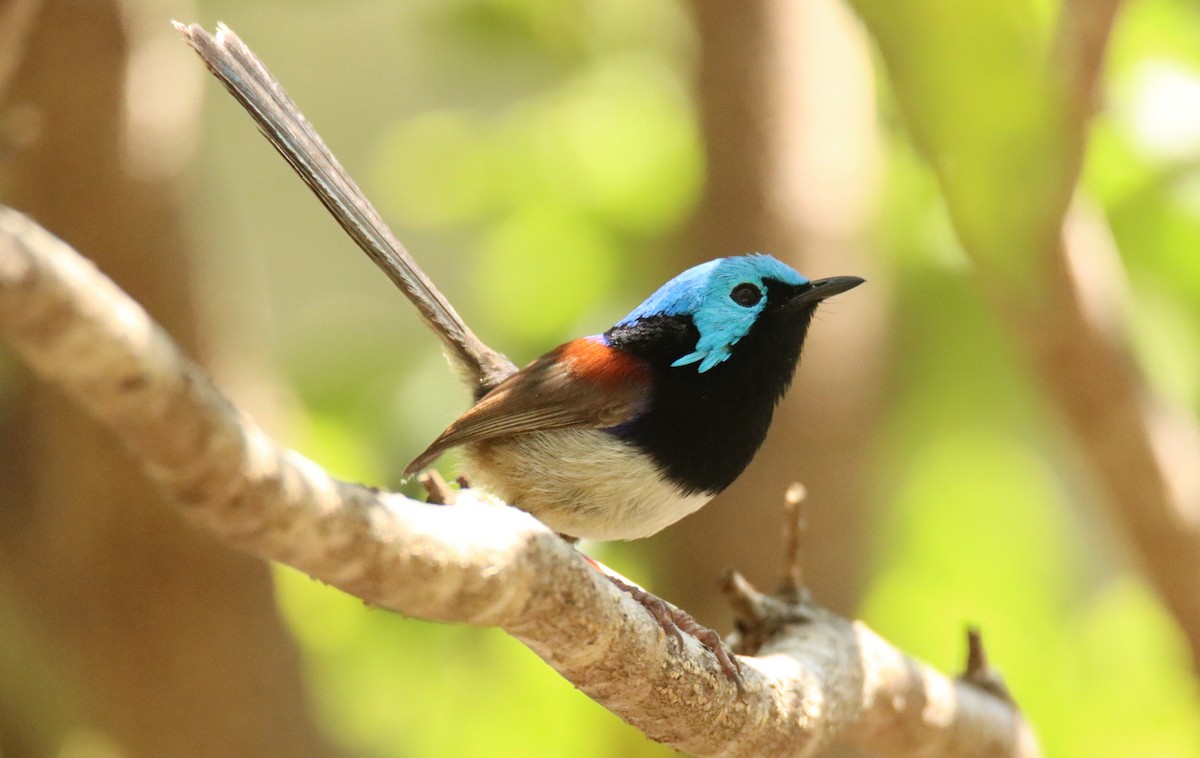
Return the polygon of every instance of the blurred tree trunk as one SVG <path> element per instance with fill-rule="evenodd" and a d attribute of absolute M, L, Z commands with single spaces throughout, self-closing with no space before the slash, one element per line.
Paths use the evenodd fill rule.
<path fill-rule="evenodd" d="M 783 493 L 792 480 L 807 486 L 805 561 L 808 582 L 819 601 L 843 613 L 855 611 L 868 565 L 867 463 L 879 392 L 882 383 L 883 317 L 887 294 L 881 262 L 864 254 L 862 232 L 872 210 L 879 163 L 870 57 L 865 38 L 848 12 L 833 0 L 754 0 L 742 3 L 698 0 L 692 3 L 701 46 L 698 93 L 707 148 L 708 183 L 681 266 L 720 256 L 754 251 L 771 252 L 813 278 L 846 274 L 864 275 L 871 284 L 822 306 L 809 338 L 795 384 L 780 408 L 765 446 L 742 478 L 715 502 L 661 536 L 669 575 L 662 588 L 666 596 L 722 629 L 727 613 L 713 583 L 725 567 L 736 567 L 761 586 L 772 586 L 779 576 Z"/>
<path fill-rule="evenodd" d="M 0 748 L 18 755 L 54 754 L 65 737 L 98 732 L 124 754 L 139 756 L 311 756 L 331 753 L 311 719 L 296 649 L 276 612 L 271 577 L 264 562 L 231 552 L 183 524 L 108 436 L 53 391 L 0 364 L 0 607 L 0 641 L 17 640 L 21 644 L 0 646 L 0 700 Z M 131 171 L 130 121 L 125 96 L 133 46 L 117 2 L 45 1 L 23 40 L 24 52 L 0 85 L 0 199 L 29 213 L 87 255 L 140 302 L 193 356 L 198 346 L 189 280 L 188 247 L 180 217 L 178 175 Z M 144 106 L 171 109 L 177 92 L 138 94 Z M 22 0 L 0 1 L 0 17 Z M 38 684 L 34 689 L 18 685 L 20 676 Z"/>

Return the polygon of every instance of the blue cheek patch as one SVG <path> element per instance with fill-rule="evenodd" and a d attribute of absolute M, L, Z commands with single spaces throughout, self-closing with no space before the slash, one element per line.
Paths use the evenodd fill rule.
<path fill-rule="evenodd" d="M 694 351 L 674 361 L 670 366 L 679 367 L 699 363 L 698 372 L 704 373 L 731 357 L 733 346 L 749 331 L 761 310 L 761 306 L 753 308 L 745 308 L 729 303 L 739 310 L 706 308 L 693 315 L 693 321 L 701 335 Z"/>
<path fill-rule="evenodd" d="M 714 260 L 689 269 L 667 283 L 618 324 L 623 325 L 654 315 L 689 315 L 700 335 L 694 350 L 674 361 L 671 367 L 683 367 L 699 363 L 697 373 L 705 373 L 731 357 L 733 346 L 748 334 L 765 306 L 765 292 L 762 300 L 750 307 L 737 304 L 730 297 L 731 290 L 741 283 L 751 283 L 765 290 L 764 280 L 769 279 L 797 286 L 809 281 L 789 266 L 768 255 L 754 254 Z"/>

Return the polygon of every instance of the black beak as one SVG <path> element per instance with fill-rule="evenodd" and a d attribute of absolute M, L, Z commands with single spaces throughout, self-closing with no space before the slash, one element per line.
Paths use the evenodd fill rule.
<path fill-rule="evenodd" d="M 863 278 L 855 276 L 837 276 L 813 281 L 807 285 L 800 288 L 792 299 L 787 303 L 786 307 L 790 308 L 815 305 L 828 298 L 854 288 L 865 282 Z"/>

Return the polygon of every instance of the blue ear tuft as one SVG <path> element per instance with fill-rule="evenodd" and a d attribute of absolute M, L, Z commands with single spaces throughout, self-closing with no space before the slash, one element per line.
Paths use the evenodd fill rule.
<path fill-rule="evenodd" d="M 678 359 L 671 364 L 672 367 L 680 367 L 699 362 L 698 373 L 704 373 L 727 359 L 732 355 L 728 345 L 712 351 L 697 350 Z"/>
<path fill-rule="evenodd" d="M 719 350 L 710 352 L 701 363 L 698 369 L 698 373 L 703 373 L 729 358 L 731 353 L 728 347 Z"/>
<path fill-rule="evenodd" d="M 679 367 L 689 365 L 707 359 L 708 355 L 707 353 L 699 351 L 695 351 L 678 359 L 671 364 L 672 367 Z"/>

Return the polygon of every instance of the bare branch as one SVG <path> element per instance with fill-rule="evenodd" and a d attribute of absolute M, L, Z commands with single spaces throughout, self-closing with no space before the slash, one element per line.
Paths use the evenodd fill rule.
<path fill-rule="evenodd" d="M 1061 84 L 1068 111 L 1066 148 L 1072 173 L 1063 177 L 1062 207 L 1069 210 L 1061 222 L 1045 228 L 1057 230 L 1044 242 L 1048 299 L 1041 311 L 1022 318 L 1018 309 L 1010 308 L 1009 322 L 1024 340 L 1049 391 L 1070 424 L 1157 589 L 1188 639 L 1194 667 L 1200 671 L 1200 596 L 1195 589 L 1200 581 L 1200 480 L 1195 463 L 1200 459 L 1200 422 L 1191 413 L 1151 394 L 1145 377 L 1129 354 L 1124 307 L 1127 285 L 1118 250 L 1105 221 L 1080 202 L 1070 205 L 1086 146 L 1088 124 L 1096 106 L 1098 89 L 1112 27 L 1121 7 L 1121 0 L 1068 0 L 1063 5 L 1055 42 L 1056 62 L 1065 74 Z"/>
<path fill-rule="evenodd" d="M 968 656 L 965 669 L 960 679 L 991 693 L 1001 699 L 1015 705 L 1012 697 L 999 673 L 990 666 L 982 640 L 982 635 L 978 627 L 971 626 L 967 631 Z"/>
<path fill-rule="evenodd" d="M 1061 85 L 1068 116 L 1063 143 L 1070 172 L 1062 177 L 1060 192 L 1064 217 L 1043 226 L 1052 232 L 1043 242 L 1046 262 L 1042 270 L 1046 297 L 1037 312 L 1027 312 L 1002 298 L 999 304 L 1013 330 L 1021 337 L 1046 388 L 1065 416 L 1156 587 L 1187 637 L 1195 669 L 1200 670 L 1200 545 L 1200 479 L 1195 462 L 1200 459 L 1200 423 L 1193 414 L 1153 395 L 1144 375 L 1131 356 L 1126 329 L 1125 296 L 1128 285 L 1116 245 L 1104 219 L 1080 202 L 1072 202 L 1111 30 L 1120 9 L 1120 0 L 1068 0 L 1063 6 L 1055 42 L 1056 63 L 1064 73 Z"/>
<path fill-rule="evenodd" d="M 1062 75 L 1061 86 L 1065 92 L 1072 117 L 1068 130 L 1072 133 L 1081 133 L 1096 109 L 1099 94 L 1098 89 L 1109 40 L 1116 17 L 1121 5 L 1121 0 L 1065 0 L 1062 5 L 1053 44 L 1054 61 L 1060 65 Z"/>
<path fill-rule="evenodd" d="M 797 482 L 793 482 L 785 492 L 784 543 L 784 570 L 780 590 L 781 595 L 796 600 L 801 599 L 806 591 L 804 578 L 802 548 L 802 539 L 806 527 L 805 516 L 802 506 L 807 493 L 805 487 Z"/>
<path fill-rule="evenodd" d="M 8 87 L 24 57 L 28 38 L 42 8 L 42 0 L 9 0 L 0 10 L 0 103 L 8 93 Z"/>
<path fill-rule="evenodd" d="M 1200 667 L 1200 540 L 1200 428 L 1194 415 L 1152 395 L 1145 377 L 1130 353 L 1122 308 L 1127 284 L 1117 251 L 1103 219 L 1077 206 L 1068 217 L 1063 237 L 1054 244 L 1044 272 L 1049 295 L 1043 309 L 1023 319 L 1013 308 L 1005 316 L 1022 340 L 1046 389 L 1060 408 L 1105 491 L 1116 517 L 1129 535 L 1153 583 L 1188 639 L 1195 667 Z"/>
<path fill-rule="evenodd" d="M 593 569 L 572 548 L 528 515 L 466 489 L 451 506 L 431 505 L 333 479 L 307 458 L 277 446 L 228 402 L 133 301 L 70 248 L 15 211 L 0 212 L 0 334 L 43 379 L 58 386 L 109 428 L 180 505 L 186 517 L 248 553 L 284 562 L 377 606 L 423 618 L 502 627 L 529 647 L 585 693 L 651 737 L 685 751 L 707 755 L 808 755 L 838 736 L 884 755 L 1037 756 L 1037 747 L 1025 722 L 1010 705 L 970 685 L 955 682 L 908 658 L 864 627 L 818 609 L 765 644 L 758 657 L 741 659 L 746 687 L 740 694 L 708 651 L 689 637 L 681 650 L 641 607 Z"/>
<path fill-rule="evenodd" d="M 958 145 L 918 117 L 930 104 L 925 98 L 947 100 L 955 79 L 924 74 L 946 70 L 946 66 L 911 67 L 899 39 L 888 39 L 896 28 L 876 21 L 874 28 L 915 142 L 938 175 L 963 247 L 971 256 L 988 299 L 1018 341 L 1046 394 L 1059 408 L 1154 585 L 1186 635 L 1196 670 L 1200 671 L 1200 514 L 1200 422 L 1193 413 L 1156 396 L 1130 351 L 1123 305 L 1127 281 L 1107 224 L 1075 195 L 1111 32 L 1122 6 L 1120 0 L 1065 0 L 1043 76 L 1044 102 L 1022 102 L 1006 114 L 1019 119 L 1022 109 L 1040 109 L 1045 133 L 1034 150 L 990 150 L 1006 167 L 964 178 L 967 152 L 981 143 Z M 1005 175 L 1020 176 L 1024 195 L 1038 200 L 1033 206 L 1014 203 L 1002 180 Z M 988 207 L 964 208 L 961 201 L 985 187 L 996 194 Z M 877 4 L 856 0 L 869 24 Z M 1015 269 L 1021 270 L 1023 286 L 1013 286 Z M 967 76 L 977 91 L 990 92 Z M 965 130 L 978 126 L 965 122 L 955 125 Z M 1016 80 L 1028 88 L 1036 82 Z"/>

